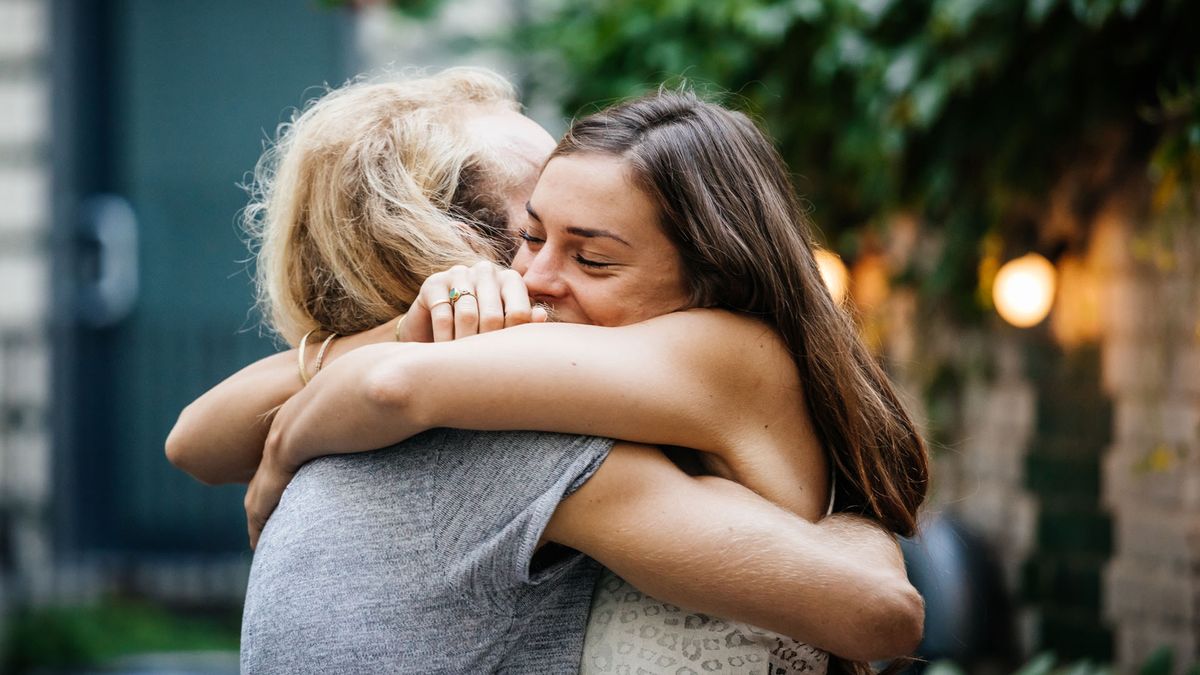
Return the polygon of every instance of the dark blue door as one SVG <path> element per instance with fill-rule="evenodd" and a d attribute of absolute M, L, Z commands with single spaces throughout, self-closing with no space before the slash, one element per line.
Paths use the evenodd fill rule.
<path fill-rule="evenodd" d="M 274 349 L 270 341 L 260 336 L 254 314 L 247 253 L 235 220 L 247 198 L 239 188 L 284 112 L 320 92 L 312 86 L 343 81 L 350 73 L 349 18 L 312 0 L 113 0 L 79 3 L 68 0 L 56 4 L 55 33 L 68 53 L 56 66 L 58 105 L 57 288 L 58 422 L 58 544 L 67 550 L 142 553 L 220 553 L 246 548 L 241 487 L 208 488 L 173 469 L 164 459 L 163 442 L 180 409 L 195 396 L 247 362 Z"/>

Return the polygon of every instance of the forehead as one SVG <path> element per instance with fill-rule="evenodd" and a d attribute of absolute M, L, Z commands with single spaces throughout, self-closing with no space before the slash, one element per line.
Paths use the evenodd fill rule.
<path fill-rule="evenodd" d="M 502 161 L 512 162 L 514 169 L 540 170 L 556 144 L 554 138 L 535 121 L 516 111 L 497 106 L 480 108 L 465 118 L 465 132 L 485 139 L 488 144 L 496 150 Z"/>
<path fill-rule="evenodd" d="M 657 208 L 648 195 L 631 180 L 627 163 L 620 158 L 596 154 L 578 154 L 555 157 L 545 166 L 531 199 L 531 205 L 543 221 L 568 227 L 600 227 L 617 232 L 628 241 L 653 237 L 659 233 Z"/>

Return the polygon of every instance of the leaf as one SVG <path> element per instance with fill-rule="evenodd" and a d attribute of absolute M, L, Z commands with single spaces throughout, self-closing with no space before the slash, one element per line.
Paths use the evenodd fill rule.
<path fill-rule="evenodd" d="M 814 23 L 823 18 L 825 11 L 823 3 L 819 0 L 792 0 L 791 7 L 796 16 L 809 23 Z"/>
<path fill-rule="evenodd" d="M 910 47 L 897 53 L 885 70 L 883 78 L 886 89 L 891 93 L 895 94 L 906 90 L 915 79 L 919 66 L 919 55 L 916 49 Z"/>
<path fill-rule="evenodd" d="M 947 91 L 943 82 L 936 78 L 931 78 L 921 82 L 912 89 L 912 123 L 919 128 L 927 128 L 931 126 L 941 112 L 947 98 Z"/>
<path fill-rule="evenodd" d="M 742 29 L 750 36 L 769 43 L 777 42 L 783 38 L 792 26 L 795 16 L 791 8 L 781 5 L 758 7 L 742 12 L 738 18 L 738 22 Z"/>
<path fill-rule="evenodd" d="M 964 670 L 949 660 L 938 660 L 933 662 L 923 671 L 924 675 L 966 675 Z"/>
<path fill-rule="evenodd" d="M 1121 0 L 1120 6 L 1120 10 L 1125 17 L 1129 18 L 1134 16 L 1141 11 L 1145 0 Z"/>
<path fill-rule="evenodd" d="M 1041 24 L 1054 8 L 1059 4 L 1059 0 L 1029 0 L 1026 7 L 1026 16 L 1029 22 L 1035 25 Z"/>
<path fill-rule="evenodd" d="M 948 36 L 961 36 L 967 33 L 972 27 L 980 11 L 988 4 L 987 0 L 937 0 L 933 6 L 932 17 L 932 22 L 935 32 Z"/>
<path fill-rule="evenodd" d="M 874 26 L 878 24 L 890 10 L 893 4 L 893 0 L 855 0 L 856 7 L 868 26 Z"/>
<path fill-rule="evenodd" d="M 1092 675 L 1095 671 L 1090 661 L 1085 660 L 1083 661 L 1077 662 L 1066 668 L 1062 669 L 1058 675 Z"/>
<path fill-rule="evenodd" d="M 1174 653 L 1170 647 L 1164 646 L 1156 650 L 1150 655 L 1142 666 L 1139 671 L 1139 675 L 1169 675 L 1173 672 L 1174 658 Z"/>
<path fill-rule="evenodd" d="M 1049 653 L 1043 653 L 1036 656 L 1032 659 L 1024 666 L 1015 672 L 1014 675 L 1048 675 L 1052 670 L 1056 660 L 1053 654 Z"/>
<path fill-rule="evenodd" d="M 1077 18 L 1093 28 L 1097 28 L 1104 24 L 1117 7 L 1116 0 L 1071 0 L 1071 7 Z"/>

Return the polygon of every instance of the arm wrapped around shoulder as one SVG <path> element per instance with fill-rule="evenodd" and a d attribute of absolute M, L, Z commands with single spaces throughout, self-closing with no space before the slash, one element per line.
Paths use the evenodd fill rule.
<path fill-rule="evenodd" d="M 587 553 L 648 594 L 685 607 L 770 629 L 851 660 L 876 660 L 909 654 L 920 640 L 924 612 L 922 599 L 908 582 L 898 547 L 892 537 L 869 521 L 840 517 L 822 525 L 810 523 L 773 505 L 740 485 L 714 477 L 694 478 L 683 473 L 654 448 L 617 443 L 601 468 L 578 492 L 561 504 L 547 531 L 548 538 Z"/>

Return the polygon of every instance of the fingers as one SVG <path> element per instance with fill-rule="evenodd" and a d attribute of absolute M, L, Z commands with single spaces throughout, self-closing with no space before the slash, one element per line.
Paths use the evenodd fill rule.
<path fill-rule="evenodd" d="M 251 550 L 256 550 L 259 537 L 260 536 L 263 524 L 253 520 L 248 517 L 248 531 L 249 545 Z"/>
<path fill-rule="evenodd" d="M 246 513 L 248 534 L 251 549 L 255 549 L 262 531 L 271 515 L 278 505 L 284 491 L 290 481 L 291 475 L 267 466 L 264 460 L 249 485 L 244 500 L 244 508 Z"/>
<path fill-rule="evenodd" d="M 257 490 L 253 479 L 251 483 L 248 487 L 246 495 L 244 499 L 244 508 L 246 513 L 249 544 L 252 550 L 256 549 L 257 544 L 260 534 L 265 523 L 265 519 L 261 516 L 257 510 Z"/>
<path fill-rule="evenodd" d="M 498 276 L 504 272 L 491 263 L 479 263 L 471 270 L 474 274 L 474 290 L 478 313 L 478 333 L 484 333 L 501 329 L 505 327 L 505 304 L 502 298 L 500 282 Z M 468 299 L 463 297 L 460 303 Z"/>
<path fill-rule="evenodd" d="M 527 289 L 521 275 L 513 270 L 503 270 L 500 274 L 501 293 L 504 304 L 504 327 L 510 327 L 530 322 L 532 318 L 532 309 Z"/>
<path fill-rule="evenodd" d="M 435 342 L 449 341 L 454 339 L 454 312 L 448 300 L 451 284 L 451 276 L 456 268 L 432 275 L 422 284 L 417 301 L 413 304 L 414 310 L 410 312 L 410 318 L 414 324 L 412 330 L 417 330 L 416 324 L 422 323 L 423 318 L 430 327 L 430 337 Z"/>
<path fill-rule="evenodd" d="M 457 299 L 453 299 L 450 305 L 453 316 L 454 333 L 451 339 L 458 339 L 479 333 L 479 301 L 475 295 L 474 270 L 461 266 L 456 266 L 450 270 L 453 283 L 452 288 L 462 294 Z"/>
<path fill-rule="evenodd" d="M 470 268 L 460 265 L 429 277 L 422 286 L 419 296 L 405 321 L 405 330 L 415 335 L 418 341 L 425 332 L 432 341 L 443 342 L 526 323 L 546 320 L 545 310 L 532 308 L 525 283 L 518 272 L 487 262 L 481 262 Z M 449 302 L 452 289 L 463 293 L 453 302 Z M 422 326 L 429 326 L 429 331 L 423 331 Z"/>

